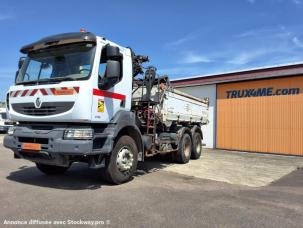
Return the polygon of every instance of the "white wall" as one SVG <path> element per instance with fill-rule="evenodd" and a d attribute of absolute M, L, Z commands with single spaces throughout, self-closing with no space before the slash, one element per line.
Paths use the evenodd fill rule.
<path fill-rule="evenodd" d="M 204 137 L 203 142 L 207 145 L 204 147 L 209 148 L 213 148 L 215 147 L 215 143 L 216 131 L 215 133 L 216 125 L 216 87 L 215 83 L 210 85 L 193 86 L 187 87 L 177 87 L 176 89 L 180 90 L 181 91 L 192 95 L 200 98 L 209 97 L 210 101 L 209 112 L 209 124 L 207 125 L 202 126 L 203 135 Z"/>

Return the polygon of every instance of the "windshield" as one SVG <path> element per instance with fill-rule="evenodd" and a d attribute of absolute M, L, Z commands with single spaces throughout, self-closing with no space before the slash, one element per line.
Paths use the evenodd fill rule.
<path fill-rule="evenodd" d="M 0 113 L 0 119 L 6 120 L 7 118 L 6 113 Z"/>
<path fill-rule="evenodd" d="M 84 44 L 76 44 L 37 51 L 29 54 L 20 70 L 16 80 L 16 84 L 38 83 L 42 83 L 55 81 L 72 80 L 76 80 L 88 78 L 90 74 L 93 62 L 94 55 L 95 51 L 95 45 L 86 43 Z"/>

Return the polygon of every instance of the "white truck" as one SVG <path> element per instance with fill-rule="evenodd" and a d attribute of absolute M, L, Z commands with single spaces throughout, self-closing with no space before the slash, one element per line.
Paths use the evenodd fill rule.
<path fill-rule="evenodd" d="M 7 112 L 6 108 L 0 108 L 0 133 L 6 133 L 9 127 L 13 126 L 13 123 L 12 122 L 8 120 L 7 116 Z"/>
<path fill-rule="evenodd" d="M 119 184 L 130 180 L 136 170 L 138 160 L 143 162 L 145 157 L 161 154 L 170 153 L 175 161 L 181 163 L 187 163 L 190 158 L 197 159 L 201 156 L 203 134 L 200 126 L 208 123 L 208 100 L 196 98 L 173 89 L 170 85 L 167 77 L 157 75 L 154 67 L 143 68 L 143 63 L 148 61 L 148 57 L 135 54 L 131 49 L 120 46 L 104 38 L 88 32 L 77 32 L 56 35 L 47 37 L 25 46 L 20 51 L 27 57 L 20 57 L 14 85 L 10 87 L 7 97 L 7 110 L 11 120 L 18 122 L 16 126 L 10 128 L 4 139 L 4 146 L 13 150 L 15 158 L 23 158 L 35 162 L 38 169 L 47 174 L 60 174 L 65 172 L 73 162 L 86 162 L 90 168 L 100 168 L 105 179 L 114 184 Z"/>

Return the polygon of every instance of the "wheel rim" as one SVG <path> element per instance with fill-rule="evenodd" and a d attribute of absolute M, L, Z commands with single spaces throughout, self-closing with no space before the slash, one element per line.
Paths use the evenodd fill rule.
<path fill-rule="evenodd" d="M 116 164 L 119 170 L 119 171 L 124 172 L 128 171 L 132 168 L 133 164 L 134 158 L 133 154 L 129 147 L 125 146 L 121 148 L 118 153 L 117 158 Z"/>
<path fill-rule="evenodd" d="M 186 157 L 190 157 L 191 151 L 191 145 L 190 140 L 186 139 L 188 140 L 185 140 L 184 146 L 183 150 L 184 148 L 184 154 Z"/>

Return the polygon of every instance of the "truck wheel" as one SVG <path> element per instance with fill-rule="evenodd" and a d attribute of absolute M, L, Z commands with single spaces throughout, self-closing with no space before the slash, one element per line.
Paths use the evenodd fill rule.
<path fill-rule="evenodd" d="M 189 162 L 191 155 L 192 145 L 191 138 L 189 134 L 185 133 L 182 137 L 180 141 L 177 153 L 176 160 L 179 163 L 184 164 Z"/>
<path fill-rule="evenodd" d="M 199 159 L 201 155 L 202 151 L 202 139 L 201 135 L 197 132 L 196 131 L 193 135 L 193 146 L 191 156 L 192 159 Z"/>
<path fill-rule="evenodd" d="M 135 141 L 131 137 L 127 136 L 123 136 L 118 139 L 115 145 L 110 157 L 106 161 L 106 166 L 104 171 L 103 169 L 103 174 L 105 179 L 109 182 L 113 184 L 120 184 L 129 181 L 132 177 L 137 168 L 138 156 L 138 150 Z"/>
<path fill-rule="evenodd" d="M 38 163 L 36 163 L 36 167 L 42 172 L 48 175 L 52 175 L 61 174 L 65 173 L 67 171 L 69 167 L 63 167 L 59 166 L 49 165 Z"/>

